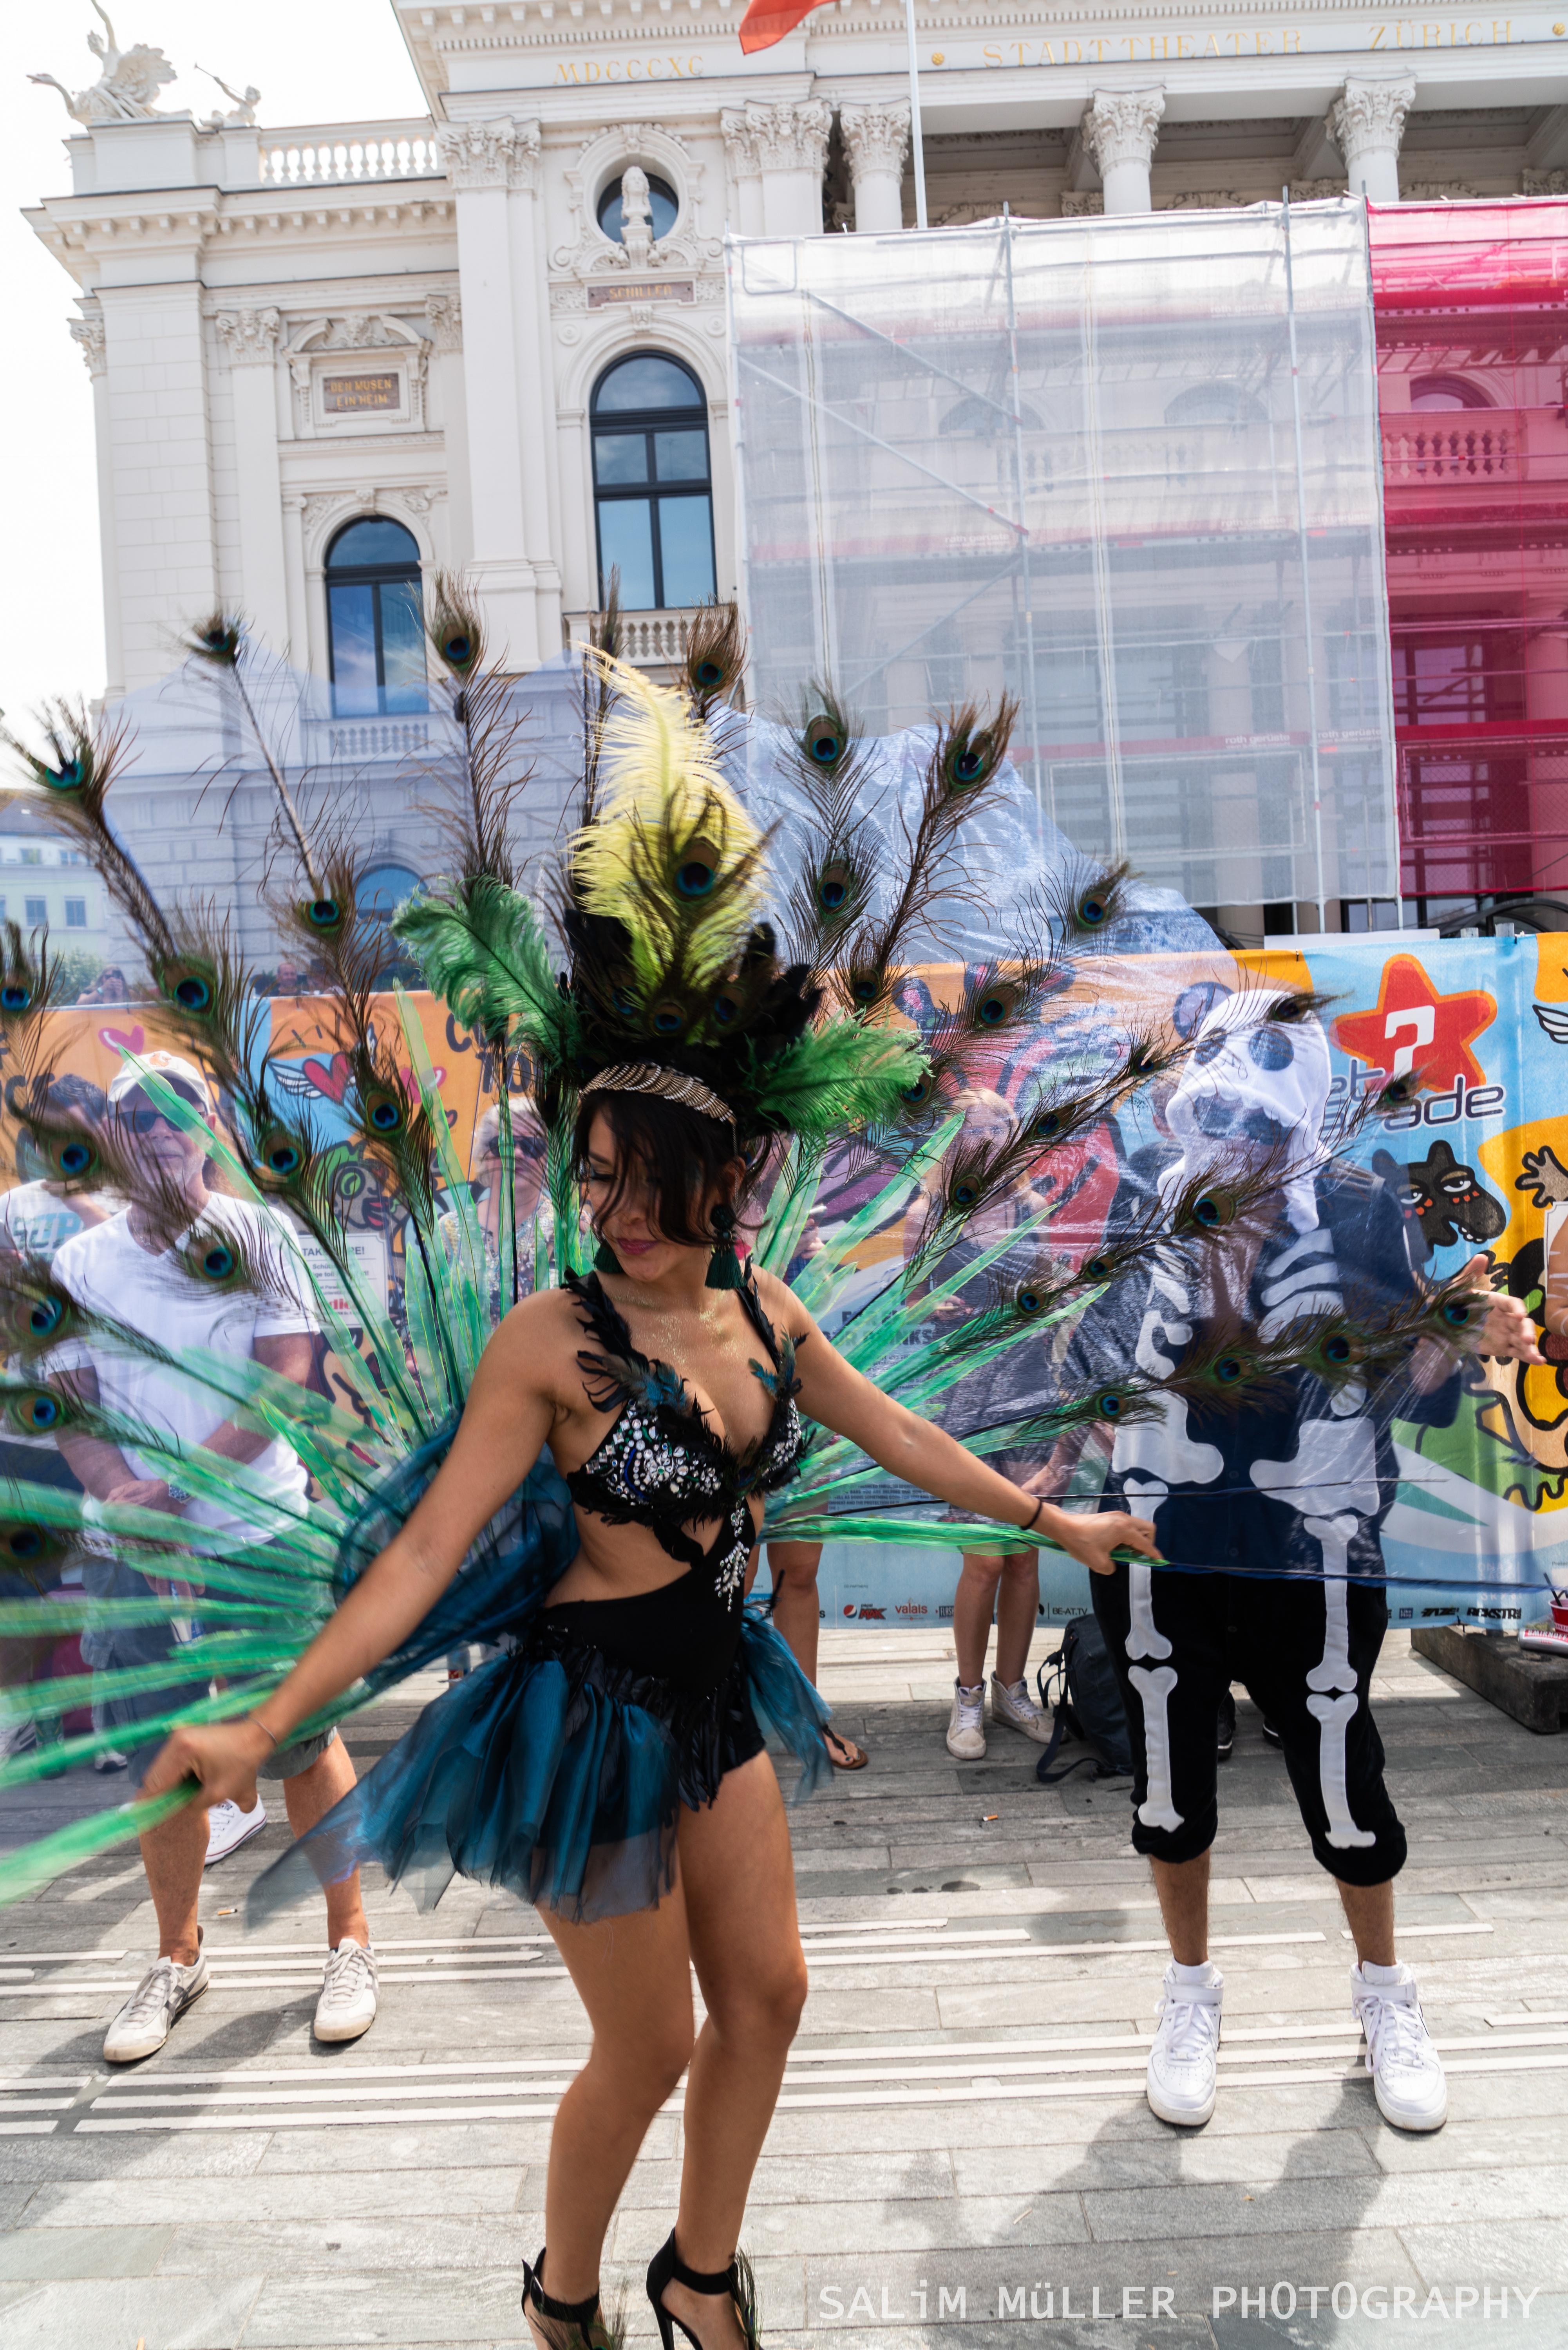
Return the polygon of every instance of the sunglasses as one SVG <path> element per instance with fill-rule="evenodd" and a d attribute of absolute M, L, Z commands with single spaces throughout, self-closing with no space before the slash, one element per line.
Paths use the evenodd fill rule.
<path fill-rule="evenodd" d="M 134 1094 L 127 1097 L 134 1106 L 127 1112 L 122 1109 L 120 1116 L 133 1136 L 145 1139 L 160 1122 L 173 1128 L 173 1122 L 164 1110 L 150 1102 L 145 1096 Z M 176 1078 L 164 1080 L 174 1093 L 193 1108 L 203 1109 L 206 1106 L 186 1082 Z"/>

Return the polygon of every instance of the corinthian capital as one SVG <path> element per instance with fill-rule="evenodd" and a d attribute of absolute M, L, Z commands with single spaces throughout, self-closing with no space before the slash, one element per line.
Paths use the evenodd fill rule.
<path fill-rule="evenodd" d="M 764 172 L 809 171 L 819 173 L 823 168 L 831 124 L 831 109 L 824 101 L 815 99 L 771 105 L 750 100 L 744 110 L 752 130 L 760 169 Z"/>
<path fill-rule="evenodd" d="M 461 303 L 459 295 L 454 291 L 439 290 L 427 295 L 425 308 L 431 326 L 435 348 L 441 352 L 461 350 L 462 347 Z"/>
<path fill-rule="evenodd" d="M 214 320 L 216 330 L 224 346 L 231 366 L 271 364 L 275 356 L 280 324 L 279 311 L 271 307 L 219 313 Z"/>
<path fill-rule="evenodd" d="M 101 313 L 95 305 L 84 310 L 82 315 L 69 322 L 69 334 L 78 343 L 90 376 L 96 380 L 107 372 L 106 331 Z"/>
<path fill-rule="evenodd" d="M 446 173 L 454 190 L 536 187 L 541 130 L 537 120 L 523 121 L 507 117 L 488 121 L 438 125 L 436 135 Z"/>
<path fill-rule="evenodd" d="M 720 124 L 730 177 L 734 181 L 754 178 L 760 174 L 760 166 L 754 128 L 746 111 L 727 108 L 721 112 Z"/>
<path fill-rule="evenodd" d="M 1120 165 L 1134 164 L 1147 170 L 1151 163 L 1165 108 L 1164 88 L 1121 92 L 1096 90 L 1082 120 L 1082 137 L 1103 179 Z"/>
<path fill-rule="evenodd" d="M 844 105 L 839 111 L 840 125 L 850 162 L 852 177 L 857 183 L 867 173 L 901 177 L 909 138 L 910 116 L 908 105 L 867 106 Z"/>
<path fill-rule="evenodd" d="M 1329 108 L 1327 129 L 1349 166 L 1369 154 L 1397 155 L 1406 121 L 1417 89 L 1414 77 L 1346 81 L 1341 97 Z"/>

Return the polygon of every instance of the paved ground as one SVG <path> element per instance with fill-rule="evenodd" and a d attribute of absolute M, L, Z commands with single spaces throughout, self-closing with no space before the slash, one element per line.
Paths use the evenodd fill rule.
<path fill-rule="evenodd" d="M 994 2350 L 999 2343 L 1189 2345 L 1568 2343 L 1568 1737 L 1537 1740 L 1390 1640 L 1379 1706 L 1395 1794 L 1412 1836 L 1400 1925 L 1451 2074 L 1451 2121 L 1436 2137 L 1407 2137 L 1383 2127 L 1355 2054 L 1340 1916 L 1301 1838 L 1282 1766 L 1243 1700 L 1217 1854 L 1215 1928 L 1228 1983 L 1220 2106 L 1206 2131 L 1178 2137 L 1147 2114 L 1140 2075 L 1163 1960 L 1147 1874 L 1129 1850 L 1124 1785 L 1035 1786 L 1031 1749 L 1002 1731 L 983 1765 L 954 1766 L 941 1744 L 952 1665 L 940 1635 L 830 1635 L 824 1685 L 875 1760 L 794 1819 L 813 1992 L 746 2221 L 773 2346 L 831 2340 L 836 2350 Z M 550 2110 L 584 2047 L 578 2007 L 524 1908 L 457 1887 L 431 1918 L 375 1889 L 386 1989 L 374 2033 L 348 2051 L 314 2050 L 311 1914 L 243 1940 L 235 1908 L 279 1828 L 207 1877 L 213 1986 L 158 2059 L 110 2081 L 99 2057 L 102 2026 L 150 1955 L 151 1914 L 130 1856 L 111 1856 L 0 1918 L 0 2342 L 20 2350 L 324 2350 L 327 2345 L 520 2346 L 518 2260 L 537 2249 Z M 657 2122 L 614 2226 L 606 2283 L 626 2282 L 632 2335 L 649 2332 L 639 2271 L 670 2226 L 681 2126 L 675 2109 Z M 379 1752 L 411 1710 L 403 1700 L 359 1726 L 355 1752 Z"/>

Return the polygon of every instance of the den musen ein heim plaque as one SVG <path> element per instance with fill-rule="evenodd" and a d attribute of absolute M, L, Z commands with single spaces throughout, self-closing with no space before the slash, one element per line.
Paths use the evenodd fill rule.
<path fill-rule="evenodd" d="M 397 411 L 401 405 L 400 375 L 395 371 L 329 376 L 323 380 L 323 402 L 326 414 Z"/>

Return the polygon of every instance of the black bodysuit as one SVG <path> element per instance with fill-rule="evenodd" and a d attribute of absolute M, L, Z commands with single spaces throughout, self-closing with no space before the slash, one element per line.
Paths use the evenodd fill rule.
<path fill-rule="evenodd" d="M 741 1299 L 772 1366 L 751 1365 L 774 1399 L 772 1418 L 762 1440 L 737 1451 L 711 1428 L 678 1372 L 640 1354 L 597 1275 L 566 1277 L 595 1348 L 577 1357 L 593 1405 L 616 1419 L 588 1460 L 565 1480 L 575 1502 L 610 1524 L 643 1524 L 687 1571 L 670 1584 L 633 1597 L 566 1602 L 545 1607 L 526 1643 L 530 1657 L 557 1657 L 576 1679 L 653 1712 L 664 1721 L 681 1752 L 681 1799 L 710 1802 L 722 1774 L 763 1749 L 736 1659 L 742 1627 L 745 1570 L 755 1538 L 749 1499 L 776 1490 L 793 1475 L 804 1443 L 796 1405 L 793 1340 L 774 1333 L 748 1271 Z M 718 1517 L 722 1522 L 706 1550 L 684 1530 L 688 1523 Z"/>

